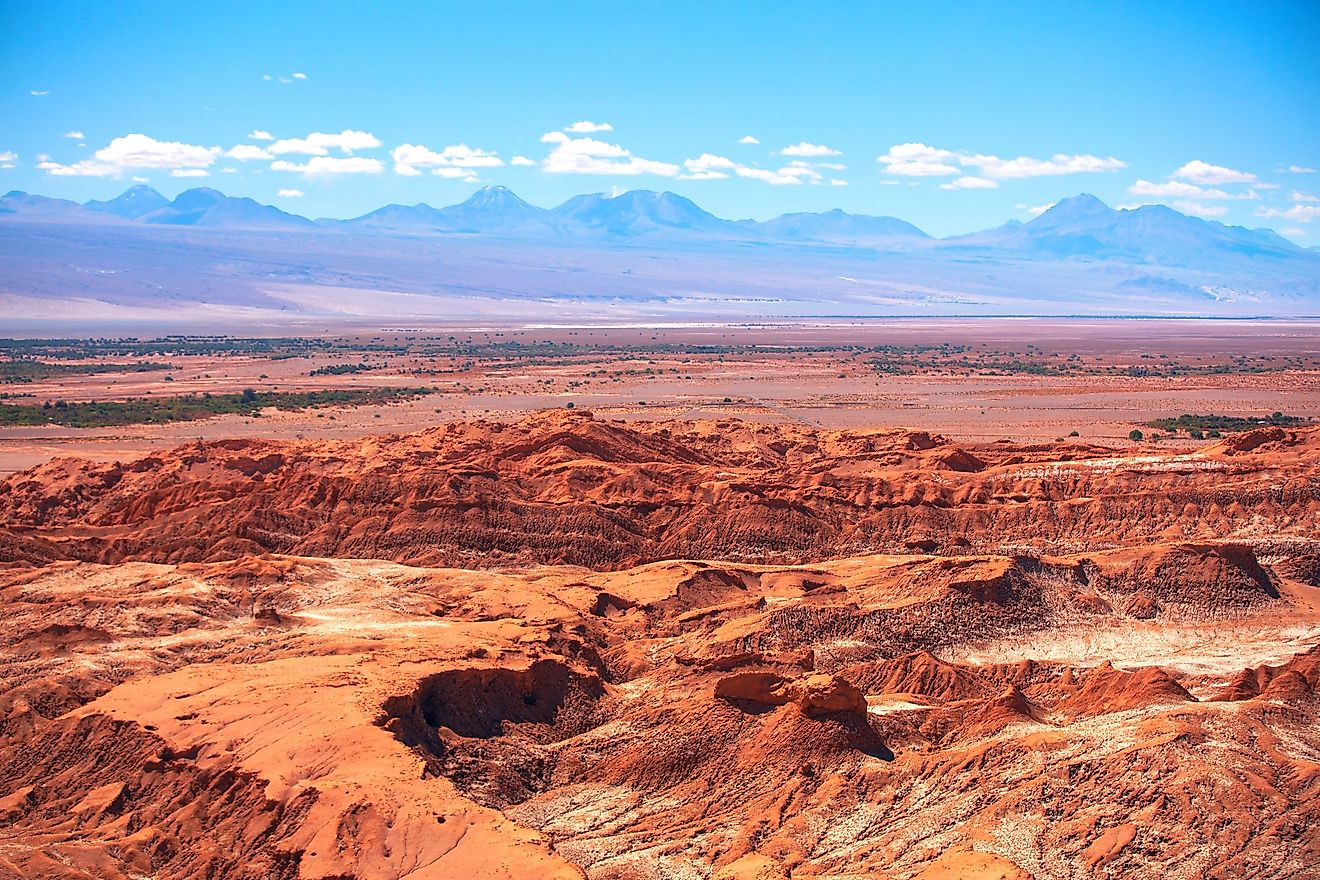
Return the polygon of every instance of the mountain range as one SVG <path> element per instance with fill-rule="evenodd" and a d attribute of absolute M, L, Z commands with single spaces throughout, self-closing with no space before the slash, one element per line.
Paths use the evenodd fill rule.
<path fill-rule="evenodd" d="M 832 212 L 786 214 L 767 221 L 723 219 L 674 193 L 580 194 L 551 209 L 532 205 L 504 187 L 487 186 L 456 206 L 388 205 L 357 218 L 313 220 L 208 188 L 190 189 L 171 200 L 142 184 L 113 199 L 82 204 L 15 191 L 0 198 L 0 256 L 6 267 L 0 317 L 45 315 L 51 300 L 73 303 L 77 314 L 168 307 L 234 314 L 232 309 L 335 316 L 364 314 L 526 316 L 529 308 L 596 316 L 754 317 L 784 315 L 968 314 L 1067 314 L 1320 315 L 1320 254 L 1268 230 L 1226 225 L 1155 205 L 1119 210 L 1086 193 L 1062 200 L 1030 220 L 939 240 L 899 218 Z"/>
<path fill-rule="evenodd" d="M 1128 258 L 1157 263 L 1192 264 L 1209 250 L 1263 258 L 1310 256 L 1310 252 L 1268 229 L 1249 229 L 1191 217 L 1159 204 L 1116 210 L 1089 193 L 1063 199 L 1027 223 L 1012 221 L 990 230 L 936 240 L 914 225 L 895 217 L 850 214 L 839 209 L 818 213 L 790 213 L 765 221 L 721 219 L 676 193 L 635 190 L 613 196 L 601 193 L 578 195 L 549 210 L 530 204 L 503 186 L 485 186 L 461 203 L 445 207 L 390 204 L 355 218 L 313 220 L 244 198 L 231 197 L 211 188 L 188 189 L 171 201 L 147 185 L 135 185 L 113 200 L 79 203 L 13 191 L 0 198 L 0 215 L 29 219 L 93 222 L 102 219 L 151 224 L 232 229 L 313 229 L 410 234 L 445 233 L 516 237 L 677 238 L 717 240 L 757 240 L 1024 252 L 1063 258 Z"/>

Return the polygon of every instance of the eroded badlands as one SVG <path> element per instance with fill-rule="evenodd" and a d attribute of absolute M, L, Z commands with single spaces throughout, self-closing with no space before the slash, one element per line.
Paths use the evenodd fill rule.
<path fill-rule="evenodd" d="M 1320 429 L 1262 429 L 1194 449 L 1114 449 L 1080 443 L 958 445 L 927 432 L 825 429 L 734 421 L 623 423 L 557 411 L 507 425 L 471 422 L 364 440 L 207 441 L 116 464 L 60 459 L 10 477 L 0 492 L 0 874 L 69 878 L 857 878 L 1307 877 L 1320 860 Z"/>

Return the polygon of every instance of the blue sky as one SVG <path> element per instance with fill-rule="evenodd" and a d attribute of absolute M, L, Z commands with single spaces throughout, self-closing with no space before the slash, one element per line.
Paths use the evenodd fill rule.
<path fill-rule="evenodd" d="M 549 206 L 577 193 L 639 188 L 678 191 L 720 216 L 765 218 L 789 211 L 830 209 L 901 216 L 940 236 L 992 226 L 1085 190 L 1116 206 L 1158 202 L 1229 223 L 1276 228 L 1303 244 L 1320 245 L 1320 148 L 1320 3 L 936 3 L 451 4 L 267 3 L 7 3 L 0 6 L 0 187 L 81 200 L 111 197 L 141 179 L 169 195 L 202 184 L 311 216 L 354 216 L 389 202 L 450 204 L 486 183 L 504 184 L 534 203 Z"/>

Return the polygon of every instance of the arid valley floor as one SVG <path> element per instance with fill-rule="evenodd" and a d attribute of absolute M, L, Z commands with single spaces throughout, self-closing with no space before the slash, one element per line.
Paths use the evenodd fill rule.
<path fill-rule="evenodd" d="M 799 878 L 1309 878 L 1320 874 L 1320 322 L 1297 321 L 945 320 L 663 326 L 369 328 L 297 339 L 15 340 L 0 362 L 0 877 L 126 880 L 181 878 L 538 878 L 748 880 Z"/>

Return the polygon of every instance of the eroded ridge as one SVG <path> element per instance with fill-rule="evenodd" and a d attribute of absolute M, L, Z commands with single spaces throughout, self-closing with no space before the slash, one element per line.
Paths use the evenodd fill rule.
<path fill-rule="evenodd" d="M 798 878 L 803 877 L 1301 877 L 1320 860 L 1313 829 L 1320 818 L 1320 583 L 1315 536 L 1316 432 L 1258 431 L 1197 453 L 1126 454 L 1087 447 L 954 449 L 942 439 L 909 433 L 837 433 L 744 425 L 624 427 L 558 414 L 496 431 L 479 424 L 371 441 L 374 461 L 352 444 L 202 444 L 114 468 L 63 461 L 13 478 L 4 499 L 7 563 L 0 578 L 0 873 L 61 878 L 330 877 Z M 631 564 L 588 530 L 544 533 L 544 543 L 498 552 L 449 529 L 454 516 L 481 518 L 475 484 L 506 487 L 503 522 L 514 536 L 578 521 L 635 530 L 639 559 L 684 541 L 724 552 Z M 259 532 L 300 552 L 276 554 L 234 528 L 237 511 L 313 529 Z M 308 543 L 398 548 L 392 560 L 308 554 Z M 466 568 L 415 564 L 428 554 L 465 556 Z M 853 552 L 863 532 L 887 552 Z M 1128 520 L 1144 509 L 1158 512 L 1160 527 Z M 1100 536 L 1079 547 L 1066 522 Z M 938 540 L 937 521 L 967 526 Z M 595 567 L 564 563 L 596 553 Z"/>
<path fill-rule="evenodd" d="M 1067 553 L 1177 540 L 1234 540 L 1290 555 L 1320 532 L 1320 429 L 1261 428 L 1199 449 L 1126 452 L 1079 443 L 964 447 L 921 431 L 833 430 L 724 421 L 624 424 L 573 411 L 544 413 L 516 423 L 453 423 L 414 434 L 349 441 L 234 440 L 195 444 L 123 464 L 57 460 L 7 479 L 0 494 L 0 559 L 170 562 L 215 561 L 265 552 L 465 567 L 569 563 L 603 570 L 677 558 L 798 563 L 876 552 Z"/>

